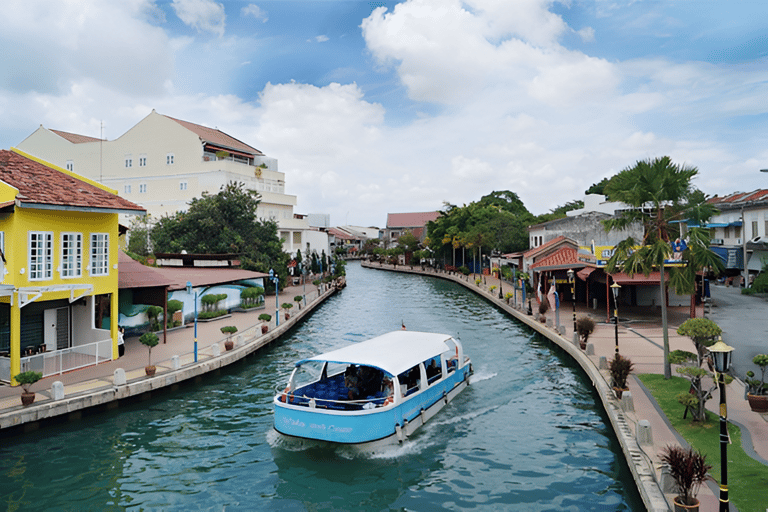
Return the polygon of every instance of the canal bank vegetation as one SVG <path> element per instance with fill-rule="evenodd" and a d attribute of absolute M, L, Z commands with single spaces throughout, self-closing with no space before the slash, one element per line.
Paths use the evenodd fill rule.
<path fill-rule="evenodd" d="M 672 426 L 692 447 L 707 455 L 707 462 L 713 465 L 711 473 L 715 481 L 719 483 L 720 468 L 719 417 L 706 410 L 705 421 L 692 421 L 684 417 L 685 408 L 678 400 L 678 395 L 689 391 L 691 384 L 687 378 L 673 376 L 669 381 L 659 374 L 642 374 L 637 376 L 651 393 Z M 768 467 L 753 459 L 742 448 L 741 429 L 737 426 L 729 423 L 727 428 L 732 442 L 728 447 L 728 476 L 729 500 L 742 512 L 764 512 L 768 501 L 768 488 L 765 484 L 768 479 Z"/>

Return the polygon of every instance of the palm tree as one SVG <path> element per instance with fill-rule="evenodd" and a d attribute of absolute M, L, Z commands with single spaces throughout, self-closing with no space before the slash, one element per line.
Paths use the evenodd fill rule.
<path fill-rule="evenodd" d="M 630 236 L 618 243 L 605 269 L 610 273 L 621 270 L 630 277 L 637 273 L 647 276 L 657 267 L 660 272 L 660 286 L 664 349 L 664 370 L 665 380 L 671 378 L 671 366 L 669 360 L 669 342 L 667 320 L 665 271 L 664 263 L 673 253 L 670 241 L 678 236 L 669 236 L 672 229 L 683 229 L 672 222 L 688 221 L 688 244 L 681 260 L 683 267 L 671 267 L 670 284 L 678 294 L 694 294 L 696 273 L 703 268 L 710 267 L 718 271 L 723 268 L 722 261 L 709 247 L 709 232 L 703 225 L 716 211 L 712 206 L 706 203 L 704 194 L 692 187 L 691 181 L 698 173 L 698 168 L 674 164 L 668 156 L 663 157 L 641 161 L 615 175 L 606 186 L 605 191 L 612 201 L 622 202 L 632 207 L 621 212 L 617 217 L 604 221 L 605 230 L 622 230 L 641 222 L 643 228 L 643 240 L 635 240 Z"/>

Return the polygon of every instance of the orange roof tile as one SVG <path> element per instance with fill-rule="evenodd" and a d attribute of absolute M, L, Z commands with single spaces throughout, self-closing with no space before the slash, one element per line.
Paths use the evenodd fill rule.
<path fill-rule="evenodd" d="M 574 241 L 566 237 L 561 235 L 537 247 L 528 250 L 523 253 L 524 258 L 528 258 L 533 257 L 540 253 L 545 251 L 565 241 L 571 242 L 574 246 L 578 245 Z"/>
<path fill-rule="evenodd" d="M 71 133 L 52 129 L 50 131 L 72 143 L 76 144 L 94 142 L 98 142 L 102 139 Z"/>
<path fill-rule="evenodd" d="M 12 151 L 0 150 L 0 180 L 18 190 L 15 200 L 27 203 L 67 207 L 145 212 L 144 208 L 66 172 L 54 168 Z"/>
<path fill-rule="evenodd" d="M 262 152 L 217 129 L 209 128 L 201 125 L 173 118 L 169 116 L 164 116 L 178 123 L 185 128 L 193 132 L 205 142 L 244 152 L 256 156 L 263 155 Z"/>
<path fill-rule="evenodd" d="M 580 268 L 585 266 L 584 262 L 579 262 L 577 258 L 577 250 L 571 247 L 561 247 L 560 249 L 531 265 L 531 269 L 540 270 L 547 270 L 567 268 Z"/>
<path fill-rule="evenodd" d="M 428 222 L 436 220 L 440 215 L 440 211 L 434 211 L 432 212 L 397 213 L 389 213 L 387 217 L 387 228 L 416 227 L 424 227 Z"/>

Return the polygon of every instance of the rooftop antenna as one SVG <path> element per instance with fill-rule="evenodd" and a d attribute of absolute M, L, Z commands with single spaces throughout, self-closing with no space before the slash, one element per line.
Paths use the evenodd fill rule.
<path fill-rule="evenodd" d="M 102 173 L 103 173 L 102 169 L 103 167 L 102 162 L 102 158 L 103 150 L 102 152 L 103 142 L 103 120 L 101 120 L 100 123 L 100 170 L 100 179 L 99 181 L 103 183 L 103 177 Z"/>

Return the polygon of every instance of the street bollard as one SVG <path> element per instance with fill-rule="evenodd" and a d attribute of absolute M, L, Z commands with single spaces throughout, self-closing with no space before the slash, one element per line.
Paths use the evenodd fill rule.
<path fill-rule="evenodd" d="M 586 355 L 591 356 L 591 355 L 595 355 L 595 348 L 593 344 L 592 343 L 588 343 L 586 349 Z"/>
<path fill-rule="evenodd" d="M 218 357 L 220 354 L 220 347 L 218 343 L 216 343 L 211 346 L 212 352 L 213 357 Z"/>
<path fill-rule="evenodd" d="M 599 369 L 601 370 L 608 369 L 607 357 L 605 356 L 600 356 L 599 361 Z"/>
<path fill-rule="evenodd" d="M 180 358 L 178 355 L 174 355 L 171 359 L 172 365 L 173 370 L 177 370 L 181 368 Z"/>
<path fill-rule="evenodd" d="M 648 420 L 641 420 L 638 422 L 637 433 L 637 441 L 639 445 L 644 446 L 653 446 L 653 441 L 652 428 Z"/>
<path fill-rule="evenodd" d="M 121 368 L 116 368 L 113 373 L 113 385 L 118 386 L 125 385 L 127 381 L 126 378 L 125 370 Z"/>
<path fill-rule="evenodd" d="M 622 409 L 626 412 L 634 412 L 634 407 L 632 395 L 630 391 L 623 391 L 622 396 L 620 402 Z"/>
<path fill-rule="evenodd" d="M 60 381 L 53 381 L 51 389 L 52 400 L 61 400 L 65 397 L 64 388 L 64 384 Z"/>

